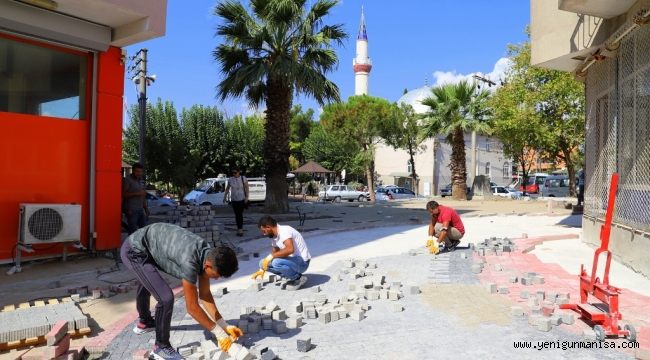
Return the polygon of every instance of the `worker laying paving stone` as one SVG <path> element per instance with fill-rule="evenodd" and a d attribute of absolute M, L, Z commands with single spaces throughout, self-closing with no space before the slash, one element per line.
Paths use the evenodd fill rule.
<path fill-rule="evenodd" d="M 145 227 L 135 232 L 125 240 L 121 250 L 122 261 L 140 283 L 137 293 L 137 308 L 139 315 L 139 320 L 133 330 L 137 335 L 156 330 L 155 345 L 151 355 L 154 359 L 180 359 L 184 358 L 171 345 L 170 340 L 171 322 L 174 305 L 174 297 L 171 289 L 158 272 L 161 271 L 181 279 L 185 297 L 187 313 L 204 328 L 214 334 L 222 351 L 228 351 L 234 339 L 243 335 L 240 329 L 235 326 L 229 326 L 222 317 L 216 306 L 210 287 L 210 279 L 228 278 L 238 270 L 238 260 L 233 250 L 227 247 L 211 248 L 205 239 L 187 230 L 173 224 L 157 223 Z M 150 298 L 152 294 L 157 301 L 155 319 L 150 314 Z"/>
<path fill-rule="evenodd" d="M 300 233 L 291 226 L 278 224 L 276 220 L 270 216 L 264 216 L 258 221 L 258 226 L 263 235 L 271 239 L 271 253 L 265 258 L 260 261 L 260 269 L 251 277 L 254 279 L 263 278 L 266 271 L 271 272 L 288 280 L 284 286 L 287 290 L 299 290 L 307 281 L 307 277 L 303 275 L 309 266 L 311 257 L 305 241 Z"/>

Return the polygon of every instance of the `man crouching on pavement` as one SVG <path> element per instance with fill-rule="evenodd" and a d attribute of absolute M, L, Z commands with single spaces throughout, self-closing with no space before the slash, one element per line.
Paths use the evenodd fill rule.
<path fill-rule="evenodd" d="M 175 225 L 163 223 L 156 223 L 137 230 L 124 241 L 121 250 L 122 261 L 140 283 L 137 292 L 136 305 L 140 320 L 132 330 L 137 334 L 156 330 L 155 346 L 151 356 L 156 359 L 184 359 L 170 344 L 170 331 L 174 300 L 173 292 L 161 275 L 160 271 L 181 279 L 188 313 L 203 327 L 214 334 L 222 351 L 226 352 L 234 340 L 244 334 L 239 328 L 227 324 L 217 309 L 210 287 L 210 279 L 227 278 L 238 270 L 238 260 L 233 250 L 223 246 L 212 248 L 206 240 L 191 232 Z M 155 318 L 150 315 L 150 295 L 156 299 Z"/>
<path fill-rule="evenodd" d="M 446 206 L 440 205 L 435 201 L 429 201 L 426 206 L 427 211 L 431 214 L 431 219 L 428 230 L 428 234 L 429 238 L 426 245 L 431 253 L 436 254 L 440 251 L 439 245 L 444 244 L 447 251 L 453 251 L 458 245 L 465 232 L 464 226 L 457 212 L 453 209 Z M 434 236 L 436 239 L 434 242 Z"/>
<path fill-rule="evenodd" d="M 280 276 L 289 280 L 286 284 L 296 290 L 303 286 L 307 281 L 307 277 L 303 275 L 310 263 L 311 256 L 302 235 L 293 227 L 286 225 L 279 225 L 275 219 L 270 216 L 264 216 L 258 221 L 258 226 L 262 234 L 272 239 L 272 244 L 271 253 L 265 258 L 260 261 L 260 270 L 251 276 L 253 279 L 262 278 L 267 270 L 272 273 Z"/>

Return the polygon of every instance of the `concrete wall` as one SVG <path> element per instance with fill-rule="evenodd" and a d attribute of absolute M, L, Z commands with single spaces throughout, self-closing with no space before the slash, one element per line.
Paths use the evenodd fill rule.
<path fill-rule="evenodd" d="M 650 278 L 650 260 L 647 255 L 650 254 L 650 234 L 637 231 L 628 227 L 621 226 L 613 224 L 610 238 L 609 249 L 615 258 L 636 271 Z M 598 247 L 600 246 L 600 229 L 604 221 L 585 216 L 583 219 L 583 241 Z M 604 270 L 604 262 L 602 266 Z"/>

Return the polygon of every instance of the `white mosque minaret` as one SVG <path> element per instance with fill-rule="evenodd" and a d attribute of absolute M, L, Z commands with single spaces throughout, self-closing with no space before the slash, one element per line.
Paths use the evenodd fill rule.
<path fill-rule="evenodd" d="M 364 13 L 362 7 L 360 24 L 356 44 L 356 56 L 353 62 L 353 68 L 355 75 L 355 95 L 368 95 L 368 86 L 369 74 L 372 68 L 372 64 L 368 54 L 368 41 Z"/>

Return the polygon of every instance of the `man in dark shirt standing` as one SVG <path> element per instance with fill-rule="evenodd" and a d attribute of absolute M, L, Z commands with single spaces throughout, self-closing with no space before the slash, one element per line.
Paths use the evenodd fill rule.
<path fill-rule="evenodd" d="M 123 262 L 140 283 L 137 292 L 136 306 L 139 314 L 139 321 L 133 330 L 138 334 L 156 330 L 156 342 L 152 355 L 155 359 L 183 359 L 169 342 L 174 299 L 172 291 L 159 272 L 159 270 L 182 280 L 187 312 L 202 326 L 214 334 L 222 351 L 227 351 L 234 340 L 243 334 L 239 328 L 227 324 L 217 309 L 210 288 L 209 279 L 228 278 L 238 270 L 238 262 L 234 251 L 227 247 L 210 248 L 206 240 L 187 230 L 172 224 L 157 223 L 143 227 L 136 231 L 125 240 L 121 250 L 121 257 Z M 150 295 L 156 299 L 155 318 L 152 318 L 150 310 Z"/>
<path fill-rule="evenodd" d="M 429 238 L 427 242 L 427 246 L 431 253 L 437 254 L 439 251 L 439 244 L 444 243 L 447 251 L 453 251 L 457 247 L 465 233 L 464 226 L 457 212 L 453 209 L 446 206 L 440 205 L 435 201 L 429 201 L 426 206 L 427 211 L 431 214 L 431 219 L 428 231 Z M 435 236 L 436 240 L 433 239 Z"/>
<path fill-rule="evenodd" d="M 144 173 L 143 166 L 139 163 L 134 163 L 132 166 L 132 173 L 124 178 L 122 182 L 122 207 L 127 219 L 128 229 L 128 233 L 131 234 L 136 231 L 136 230 L 145 226 L 149 212 L 147 205 L 145 188 L 141 182 Z"/>

